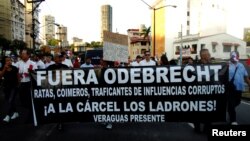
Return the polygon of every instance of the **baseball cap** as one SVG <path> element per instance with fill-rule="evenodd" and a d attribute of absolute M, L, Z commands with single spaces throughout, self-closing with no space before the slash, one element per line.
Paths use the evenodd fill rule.
<path fill-rule="evenodd" d="M 232 51 L 230 56 L 231 60 L 233 60 L 237 62 L 239 61 L 239 56 L 237 52 L 233 51 L 233 53 Z"/>

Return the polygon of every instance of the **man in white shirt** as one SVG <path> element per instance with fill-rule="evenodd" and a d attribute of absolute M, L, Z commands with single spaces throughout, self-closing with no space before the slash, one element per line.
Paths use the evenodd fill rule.
<path fill-rule="evenodd" d="M 73 68 L 73 65 L 71 60 L 66 58 L 66 53 L 65 52 L 61 52 L 61 55 L 63 55 L 62 62 L 62 64 L 64 64 L 68 66 L 69 68 Z"/>
<path fill-rule="evenodd" d="M 140 66 L 156 66 L 156 62 L 151 59 L 150 56 L 150 52 L 149 51 L 145 51 L 144 53 L 145 59 L 141 61 L 140 60 L 140 64 L 139 62 Z"/>
<path fill-rule="evenodd" d="M 94 67 L 91 63 L 91 58 L 86 58 L 85 61 L 86 59 L 85 63 L 80 66 L 80 68 L 94 68 Z"/>
<path fill-rule="evenodd" d="M 140 66 L 140 62 L 142 59 L 142 58 L 139 54 L 136 58 L 136 60 L 131 63 L 130 66 Z"/>
<path fill-rule="evenodd" d="M 35 55 L 34 60 L 36 64 L 38 69 L 45 69 L 45 65 L 43 61 L 42 60 L 43 56 L 41 54 L 39 55 Z"/>
<path fill-rule="evenodd" d="M 37 67 L 36 63 L 30 60 L 30 56 L 31 54 L 29 50 L 25 49 L 21 51 L 21 60 L 19 61 L 18 70 L 19 68 L 20 81 L 19 94 L 20 100 L 24 108 L 28 108 L 26 109 L 29 110 L 28 118 L 26 122 L 30 123 L 31 121 L 32 123 L 32 117 L 33 113 L 32 111 L 31 94 L 31 79 L 29 73 L 37 69 Z"/>
<path fill-rule="evenodd" d="M 46 55 L 45 62 L 46 60 L 45 67 L 46 68 L 51 65 L 56 63 L 53 61 L 52 62 L 52 57 L 53 56 L 49 55 L 47 57 Z"/>

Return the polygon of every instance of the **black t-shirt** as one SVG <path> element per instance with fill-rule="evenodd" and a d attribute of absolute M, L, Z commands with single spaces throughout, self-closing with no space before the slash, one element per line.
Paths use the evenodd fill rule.
<path fill-rule="evenodd" d="M 67 65 L 60 63 L 56 64 L 53 64 L 47 67 L 47 70 L 54 70 L 61 69 L 65 69 L 69 68 Z"/>
<path fill-rule="evenodd" d="M 18 71 L 17 67 L 11 65 L 11 67 L 10 65 L 11 69 L 10 71 L 6 70 L 3 76 L 4 77 L 3 86 L 5 87 L 12 88 L 17 86 L 18 84 L 18 76 L 17 78 Z"/>

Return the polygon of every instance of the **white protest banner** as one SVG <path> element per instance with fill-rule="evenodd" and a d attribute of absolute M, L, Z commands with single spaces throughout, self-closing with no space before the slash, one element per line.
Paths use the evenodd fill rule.
<path fill-rule="evenodd" d="M 128 51 L 128 37 L 126 35 L 122 35 L 117 33 L 107 32 L 109 31 L 104 31 L 104 40 L 103 55 L 103 59 L 109 61 L 116 61 L 123 62 L 127 63 L 128 61 L 129 52 Z"/>

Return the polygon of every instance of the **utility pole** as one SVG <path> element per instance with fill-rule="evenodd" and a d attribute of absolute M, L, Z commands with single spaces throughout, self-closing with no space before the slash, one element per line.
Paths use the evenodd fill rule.
<path fill-rule="evenodd" d="M 156 11 L 166 7 L 171 7 L 175 8 L 178 6 L 174 5 L 166 5 L 156 8 L 150 5 L 143 0 L 140 0 L 145 4 L 152 10 L 153 10 L 153 18 L 154 16 L 153 21 L 153 31 L 154 29 L 153 35 L 154 39 L 153 37 L 153 56 L 157 55 L 156 54 Z"/>
<path fill-rule="evenodd" d="M 182 23 L 181 26 L 181 31 L 180 35 L 181 33 L 180 37 L 181 35 L 181 39 L 180 52 L 180 65 L 182 65 L 182 53 L 183 43 L 182 39 L 183 35 Z"/>
<path fill-rule="evenodd" d="M 33 42 L 33 50 L 37 49 L 36 48 L 36 43 L 35 42 L 37 35 L 36 34 L 38 33 L 35 33 L 35 21 L 34 14 L 36 10 L 43 1 L 46 1 L 44 0 L 27 0 L 27 3 L 31 3 L 31 7 L 32 21 L 32 31 L 31 35 Z M 35 3 L 39 3 L 37 4 L 35 6 Z"/>

